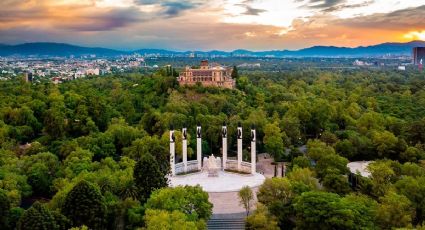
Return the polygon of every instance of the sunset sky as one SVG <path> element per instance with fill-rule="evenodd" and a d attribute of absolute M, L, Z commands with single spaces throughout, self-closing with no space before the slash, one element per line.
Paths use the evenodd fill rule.
<path fill-rule="evenodd" d="M 15 44 L 26 42 L 62 42 L 88 46 L 97 46 L 128 50 L 140 48 L 161 48 L 177 50 L 210 50 L 215 49 L 226 50 L 243 49 L 260 50 L 283 49 L 297 49 L 317 45 L 351 46 L 368 45 L 386 42 L 402 42 L 414 40 L 425 40 L 425 0 L 250 0 L 0 0 L 0 43 Z"/>

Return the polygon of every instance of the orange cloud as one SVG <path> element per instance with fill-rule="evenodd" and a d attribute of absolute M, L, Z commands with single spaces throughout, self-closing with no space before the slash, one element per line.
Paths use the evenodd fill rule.
<path fill-rule="evenodd" d="M 402 41 L 417 39 L 424 39 L 425 23 L 425 6 L 414 7 L 385 13 L 362 15 L 343 19 L 333 12 L 359 6 L 342 4 L 343 1 L 333 1 L 337 4 L 326 1 L 296 0 L 292 6 L 294 11 L 301 7 L 300 12 L 310 12 L 307 16 L 294 12 L 291 17 L 285 16 L 285 23 L 269 23 L 282 17 L 274 8 L 284 10 L 283 6 L 272 7 L 270 3 L 279 4 L 280 0 L 249 1 L 243 0 L 238 1 L 220 0 L 215 1 L 193 0 L 182 0 L 179 5 L 170 0 L 86 0 L 1 0 L 0 5 L 0 43 L 14 43 L 40 41 L 51 41 L 132 49 L 145 47 L 168 48 L 180 50 L 203 49 L 222 49 L 231 50 L 239 48 L 260 50 L 273 49 L 294 49 L 317 45 L 351 46 L 368 45 L 390 41 Z M 241 13 L 233 14 L 228 9 L 234 9 L 228 5 L 236 4 Z M 247 9 L 257 9 L 254 11 L 247 13 Z M 328 2 L 317 6 L 318 2 Z M 235 20 L 225 20 L 235 16 Z"/>

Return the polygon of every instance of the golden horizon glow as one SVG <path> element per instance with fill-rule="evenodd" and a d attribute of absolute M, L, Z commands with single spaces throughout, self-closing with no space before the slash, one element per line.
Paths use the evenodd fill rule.
<path fill-rule="evenodd" d="M 404 35 L 405 38 L 413 40 L 421 40 L 425 41 L 425 30 L 421 31 L 411 31 Z"/>

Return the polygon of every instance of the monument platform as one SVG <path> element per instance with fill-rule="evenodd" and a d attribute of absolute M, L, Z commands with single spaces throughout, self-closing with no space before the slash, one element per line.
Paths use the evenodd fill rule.
<path fill-rule="evenodd" d="M 264 182 L 265 178 L 262 174 L 257 173 L 253 174 L 242 174 L 223 171 L 219 171 L 217 177 L 209 177 L 207 172 L 204 171 L 190 174 L 174 176 L 169 178 L 169 183 L 171 187 L 182 186 L 188 185 L 191 186 L 200 185 L 203 189 L 205 191 L 209 193 L 230 192 L 235 192 L 239 191 L 242 187 L 247 186 L 251 188 L 255 188 L 260 186 Z"/>

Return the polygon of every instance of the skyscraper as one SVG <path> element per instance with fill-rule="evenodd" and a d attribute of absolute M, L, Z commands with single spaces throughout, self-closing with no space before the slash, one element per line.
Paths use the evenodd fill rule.
<path fill-rule="evenodd" d="M 414 65 L 423 65 L 423 62 L 425 62 L 425 47 L 417 47 L 413 48 L 413 60 Z"/>

